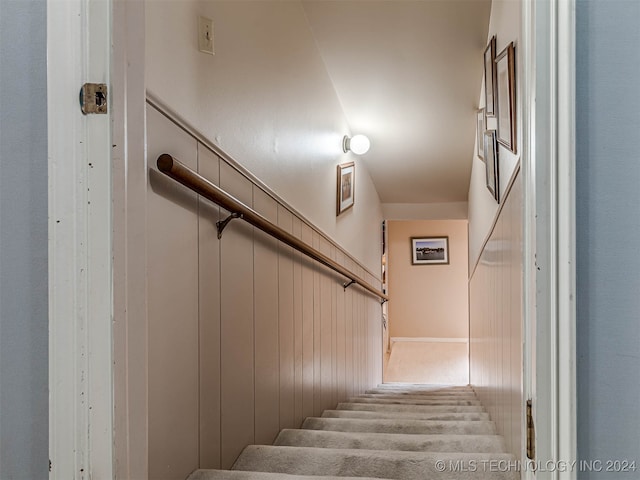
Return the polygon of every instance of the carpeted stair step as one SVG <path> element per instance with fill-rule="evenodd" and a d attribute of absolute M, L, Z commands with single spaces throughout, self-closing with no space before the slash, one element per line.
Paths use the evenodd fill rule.
<path fill-rule="evenodd" d="M 279 435 L 273 445 L 278 446 L 288 446 L 345 449 L 389 450 L 406 451 L 435 452 L 499 453 L 504 452 L 504 443 L 502 437 L 498 435 L 434 435 L 344 432 L 313 430 L 285 429 Z"/>
<path fill-rule="evenodd" d="M 462 391 L 473 391 L 473 388 L 469 385 L 446 385 L 424 384 L 391 383 L 386 383 L 384 384 L 380 384 L 375 387 L 377 389 L 394 390 L 392 391 L 404 390 L 408 390 L 424 392 L 443 391 L 453 391 L 457 392 Z"/>
<path fill-rule="evenodd" d="M 302 475 L 324 475 L 379 478 L 405 480 L 517 480 L 519 474 L 515 470 L 506 468 L 500 471 L 485 472 L 482 466 L 485 465 L 515 462 L 513 455 L 492 453 L 448 453 L 438 452 L 432 453 L 350 449 L 346 450 L 322 448 L 267 446 L 249 446 L 242 453 L 234 465 L 234 470 L 275 472 Z M 478 465 L 477 471 L 471 471 L 470 465 Z"/>
<path fill-rule="evenodd" d="M 358 395 L 354 398 L 365 398 L 388 399 L 411 400 L 421 400 L 444 401 L 473 401 L 478 402 L 479 400 L 475 394 L 453 395 L 449 395 L 413 394 L 372 394 L 369 393 Z"/>
<path fill-rule="evenodd" d="M 383 394 L 406 395 L 426 395 L 435 396 L 476 395 L 475 391 L 471 389 L 459 390 L 429 390 L 407 389 L 387 389 L 377 388 L 365 391 L 366 394 Z"/>
<path fill-rule="evenodd" d="M 307 417 L 300 428 L 314 430 L 327 430 L 347 432 L 391 433 L 410 434 L 460 434 L 491 435 L 496 434 L 495 425 L 492 421 L 474 421 L 470 422 L 450 421 L 440 421 L 405 419 L 377 419 L 329 418 Z"/>
<path fill-rule="evenodd" d="M 446 412 L 451 413 L 461 413 L 484 412 L 484 408 L 480 405 L 468 406 L 446 405 L 426 405 L 404 404 L 377 403 L 373 402 L 367 403 L 360 403 L 347 402 L 343 403 L 339 403 L 335 409 L 340 410 L 382 411 L 416 412 L 433 413 L 442 413 Z"/>
<path fill-rule="evenodd" d="M 474 396 L 475 392 L 472 390 L 428 390 L 424 391 L 412 389 L 390 389 L 376 388 L 374 389 L 369 389 L 364 392 L 366 394 L 384 394 L 407 395 L 416 395 L 439 396 L 465 396 L 467 395 Z"/>
<path fill-rule="evenodd" d="M 392 404 L 430 405 L 451 405 L 466 406 L 481 405 L 480 400 L 447 400 L 427 399 L 423 400 L 413 399 L 406 399 L 394 397 L 388 398 L 379 398 L 364 396 L 351 397 L 347 399 L 348 402 L 357 403 L 369 403 Z"/>
<path fill-rule="evenodd" d="M 244 471 L 230 470 L 197 470 L 189 476 L 186 480 L 380 480 L 378 479 L 358 477 L 328 476 L 288 475 L 290 474 Z"/>
<path fill-rule="evenodd" d="M 460 398 L 475 397 L 476 393 L 472 391 L 464 392 L 446 392 L 442 391 L 424 392 L 409 390 L 396 391 L 392 390 L 387 390 L 379 388 L 375 388 L 370 390 L 365 390 L 364 395 L 396 395 L 400 397 L 409 397 L 418 395 L 422 397 L 436 398 L 445 397 L 453 397 Z"/>
<path fill-rule="evenodd" d="M 466 421 L 487 421 L 491 418 L 488 413 L 451 413 L 443 412 L 439 413 L 401 412 L 366 411 L 354 410 L 325 410 L 321 416 L 324 418 L 350 418 L 373 419 L 405 419 L 428 420 L 443 420 Z"/>

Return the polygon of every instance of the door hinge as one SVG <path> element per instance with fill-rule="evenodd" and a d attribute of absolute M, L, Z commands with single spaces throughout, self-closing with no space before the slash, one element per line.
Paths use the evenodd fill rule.
<path fill-rule="evenodd" d="M 107 89 L 107 84 L 91 83 L 85 83 L 80 91 L 80 99 L 81 109 L 83 114 L 105 114 L 108 112 Z"/>
<path fill-rule="evenodd" d="M 532 400 L 528 399 L 526 403 L 526 426 L 527 432 L 526 443 L 527 455 L 528 459 L 535 460 L 535 428 L 532 410 Z"/>

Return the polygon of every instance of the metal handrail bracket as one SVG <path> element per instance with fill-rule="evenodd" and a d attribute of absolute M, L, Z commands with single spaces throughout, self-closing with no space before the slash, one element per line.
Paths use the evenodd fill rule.
<path fill-rule="evenodd" d="M 390 299 L 385 294 L 329 257 L 308 245 L 268 220 L 257 212 L 215 185 L 202 176 L 179 161 L 169 154 L 164 153 L 157 158 L 157 166 L 159 171 L 207 199 L 217 204 L 232 214 L 218 224 L 218 238 L 220 238 L 225 226 L 234 218 L 241 219 L 289 246 L 313 259 L 349 279 L 349 284 L 357 284 L 366 290 L 384 301 Z"/>

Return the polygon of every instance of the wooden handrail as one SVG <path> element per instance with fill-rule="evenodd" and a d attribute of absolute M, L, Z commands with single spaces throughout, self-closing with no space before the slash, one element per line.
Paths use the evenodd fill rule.
<path fill-rule="evenodd" d="M 350 280 L 349 284 L 355 283 L 374 295 L 386 301 L 390 298 L 361 278 L 339 264 L 329 257 L 318 251 L 271 222 L 254 210 L 241 202 L 217 186 L 170 155 L 165 153 L 159 156 L 157 160 L 157 166 L 160 171 L 195 192 L 222 207 L 234 215 L 289 246 L 337 272 Z"/>

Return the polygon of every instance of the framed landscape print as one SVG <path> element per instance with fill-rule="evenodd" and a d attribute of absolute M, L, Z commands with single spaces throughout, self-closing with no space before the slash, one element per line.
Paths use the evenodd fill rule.
<path fill-rule="evenodd" d="M 412 258 L 412 265 L 424 265 L 445 264 L 449 264 L 449 254 L 448 237 L 415 237 L 411 238 Z"/>
<path fill-rule="evenodd" d="M 497 137 L 498 142 L 514 153 L 516 153 L 516 123 L 515 100 L 515 49 L 512 41 L 496 58 L 497 102 Z"/>
<path fill-rule="evenodd" d="M 484 159 L 484 155 L 483 136 L 485 129 L 486 131 L 485 120 L 485 110 L 484 108 L 477 111 L 477 155 L 480 159 Z"/>
<path fill-rule="evenodd" d="M 484 155 L 486 171 L 486 184 L 488 189 L 492 194 L 495 200 L 499 203 L 499 168 L 496 135 L 495 131 L 486 131 L 484 134 Z"/>
<path fill-rule="evenodd" d="M 338 165 L 337 172 L 337 210 L 336 215 L 339 215 L 350 208 L 354 206 L 355 182 L 355 166 L 354 162 Z"/>
<path fill-rule="evenodd" d="M 484 63 L 485 107 L 487 116 L 495 116 L 495 96 L 496 84 L 495 80 L 496 76 L 496 67 L 495 63 L 496 53 L 496 38 L 494 35 L 490 41 L 484 52 Z"/>

